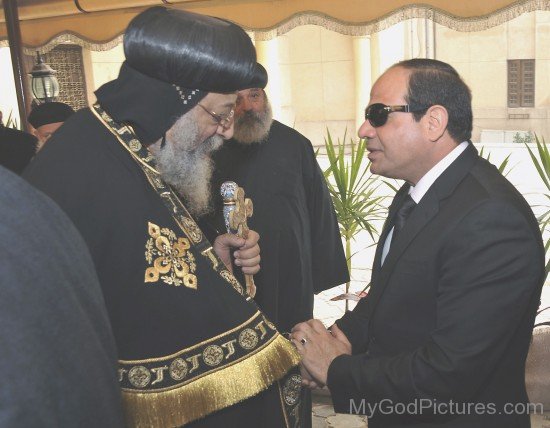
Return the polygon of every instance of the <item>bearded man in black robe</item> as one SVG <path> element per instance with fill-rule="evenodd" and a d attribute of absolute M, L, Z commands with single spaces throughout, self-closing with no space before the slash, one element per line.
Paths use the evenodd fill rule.
<path fill-rule="evenodd" d="M 231 272 L 230 253 L 245 274 L 257 273 L 259 260 L 258 234 L 254 232 L 245 240 L 225 233 L 211 245 L 194 220 L 210 209 L 211 153 L 233 134 L 233 111 L 238 89 L 267 84 L 266 72 L 257 65 L 254 47 L 245 32 L 235 25 L 219 19 L 156 6 L 135 16 L 124 34 L 125 60 L 118 78 L 96 90 L 97 102 L 92 108 L 78 111 L 55 133 L 27 171 L 25 177 L 48 194 L 67 212 L 86 240 L 96 266 L 116 340 L 119 360 L 119 377 L 128 426 L 248 426 L 277 427 L 300 424 L 300 377 L 296 372 L 297 352 L 249 297 Z"/>
<path fill-rule="evenodd" d="M 235 130 L 233 138 L 214 154 L 216 168 L 213 187 L 217 188 L 225 181 L 234 181 L 245 190 L 246 196 L 252 199 L 254 206 L 254 213 L 249 221 L 250 227 L 260 233 L 262 250 L 262 269 L 255 278 L 257 289 L 255 299 L 259 306 L 281 331 L 289 331 L 298 322 L 306 321 L 313 316 L 313 294 L 349 281 L 349 276 L 336 216 L 324 177 L 315 157 L 311 142 L 295 130 L 273 119 L 271 106 L 263 88 L 253 88 L 239 91 L 235 113 Z M 212 225 L 211 229 L 222 230 L 224 219 L 218 214 L 223 211 L 219 208 L 202 223 Z M 311 403 L 307 395 L 304 399 L 302 419 L 304 426 L 311 426 Z"/>
<path fill-rule="evenodd" d="M 323 174 L 316 160 L 311 142 L 295 130 L 273 119 L 271 106 L 262 87 L 239 91 L 235 113 L 234 137 L 212 156 L 215 162 L 214 189 L 227 180 L 234 181 L 243 188 L 254 204 L 254 213 L 248 222 L 251 228 L 260 234 L 262 247 L 262 269 L 255 277 L 257 292 L 255 299 L 262 309 L 281 331 L 289 331 L 298 320 L 307 320 L 313 313 L 313 294 L 347 282 L 349 276 L 335 212 Z M 220 209 L 216 209 L 205 221 L 205 228 L 210 224 L 218 230 L 222 230 L 223 220 Z"/>

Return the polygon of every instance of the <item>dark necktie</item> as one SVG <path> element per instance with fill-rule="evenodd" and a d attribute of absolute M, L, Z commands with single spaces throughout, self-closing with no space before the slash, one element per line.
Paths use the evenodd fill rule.
<path fill-rule="evenodd" d="M 397 236 L 402 229 L 408 217 L 417 204 L 415 202 L 410 195 L 407 195 L 402 204 L 398 210 L 395 215 L 393 234 L 392 239 L 392 244 L 394 242 Z"/>

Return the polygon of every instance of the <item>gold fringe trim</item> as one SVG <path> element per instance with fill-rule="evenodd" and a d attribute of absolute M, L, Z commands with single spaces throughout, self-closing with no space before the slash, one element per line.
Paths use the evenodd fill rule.
<path fill-rule="evenodd" d="M 183 425 L 206 416 L 214 412 L 228 407 L 260 393 L 285 375 L 289 370 L 300 362 L 300 356 L 290 342 L 278 334 L 270 344 L 253 355 L 232 365 L 198 379 L 190 383 L 171 390 L 159 392 L 131 392 L 123 391 L 123 400 L 127 427 L 174 427 Z"/>

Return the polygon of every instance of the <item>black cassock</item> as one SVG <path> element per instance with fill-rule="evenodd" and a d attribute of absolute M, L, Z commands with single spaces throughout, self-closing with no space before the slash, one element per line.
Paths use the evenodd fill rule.
<path fill-rule="evenodd" d="M 220 184 L 227 180 L 234 181 L 245 190 L 245 195 L 253 200 L 254 208 L 253 216 L 247 220 L 249 227 L 260 234 L 261 270 L 255 277 L 257 287 L 256 302 L 281 331 L 288 332 L 295 324 L 313 318 L 313 294 L 349 281 L 349 276 L 336 216 L 323 174 L 316 161 L 311 142 L 295 130 L 274 120 L 267 141 L 258 144 L 244 145 L 231 140 L 215 153 L 216 170 L 213 183 L 213 191 L 219 194 Z M 220 195 L 215 198 L 217 204 L 214 215 L 205 221 L 222 233 L 224 229 Z"/>
<path fill-rule="evenodd" d="M 274 326 L 243 293 L 241 286 L 209 249 L 210 245 L 174 194 L 163 183 L 148 152 L 128 128 L 116 123 L 98 107 L 78 111 L 55 134 L 25 172 L 25 177 L 53 198 L 67 213 L 82 234 L 89 248 L 98 273 L 117 346 L 119 375 L 128 426 L 177 426 L 188 422 L 200 427 L 245 426 L 280 427 L 299 405 L 300 380 L 297 375 L 283 376 L 299 361 L 293 347 L 279 335 Z"/>
<path fill-rule="evenodd" d="M 296 131 L 274 120 L 268 138 L 265 142 L 248 145 L 241 145 L 230 139 L 215 155 L 216 169 L 213 180 L 213 191 L 219 193 L 220 184 L 226 181 L 234 181 L 245 190 L 246 197 L 253 199 L 254 213 L 248 221 L 249 227 L 260 234 L 261 260 L 261 271 L 254 277 L 257 290 L 255 300 L 270 319 L 274 321 L 280 331 L 289 332 L 295 324 L 313 318 L 313 294 L 349 281 L 349 276 L 334 208 L 321 170 L 316 161 L 311 142 Z M 218 195 L 215 211 L 210 217 L 202 220 L 203 228 L 213 234 L 223 231 L 222 199 Z M 300 418 L 302 427 L 311 426 L 311 396 L 304 390 Z"/>

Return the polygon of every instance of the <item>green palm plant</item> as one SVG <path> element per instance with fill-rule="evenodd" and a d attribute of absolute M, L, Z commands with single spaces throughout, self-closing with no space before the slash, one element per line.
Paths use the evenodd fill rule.
<path fill-rule="evenodd" d="M 536 153 L 530 148 L 528 144 L 524 143 L 530 155 L 532 162 L 538 173 L 548 192 L 544 195 L 549 202 L 550 200 L 550 152 L 543 136 L 541 139 L 535 134 L 535 142 L 537 151 Z M 550 219 L 550 206 L 546 205 L 545 207 L 546 211 L 537 217 L 542 235 L 549 231 Z M 547 255 L 550 248 L 550 237 L 545 242 L 545 251 Z M 550 267 L 550 259 L 546 263 L 546 273 L 548 274 Z"/>
<path fill-rule="evenodd" d="M 508 154 L 508 155 L 501 163 L 497 168 L 502 175 L 506 177 L 510 172 L 513 168 L 513 166 L 508 169 L 507 169 L 509 162 L 511 154 Z M 491 154 L 489 151 L 486 156 L 484 152 L 484 147 L 481 147 L 481 149 L 479 152 L 479 156 L 484 158 L 489 162 L 490 162 Z"/>
<path fill-rule="evenodd" d="M 17 117 L 13 115 L 13 111 L 10 111 L 10 112 L 6 120 L 6 122 L 5 126 L 8 128 L 19 129 L 18 120 L 17 122 Z"/>
<path fill-rule="evenodd" d="M 341 235 L 345 242 L 345 252 L 349 273 L 352 266 L 351 259 L 353 255 L 351 251 L 351 242 L 361 230 L 366 230 L 374 241 L 378 233 L 373 221 L 381 219 L 384 209 L 380 203 L 385 197 L 376 195 L 376 191 L 381 183 L 378 178 L 369 173 L 370 164 L 367 160 L 365 139 L 357 142 L 350 138 L 348 146 L 344 145 L 347 137 L 345 132 L 343 140 L 334 141 L 328 129 L 325 139 L 325 147 L 330 165 L 324 172 L 324 174 L 338 220 Z M 346 285 L 346 294 L 349 293 L 350 281 Z M 346 300 L 346 312 L 348 309 L 348 300 Z"/>

